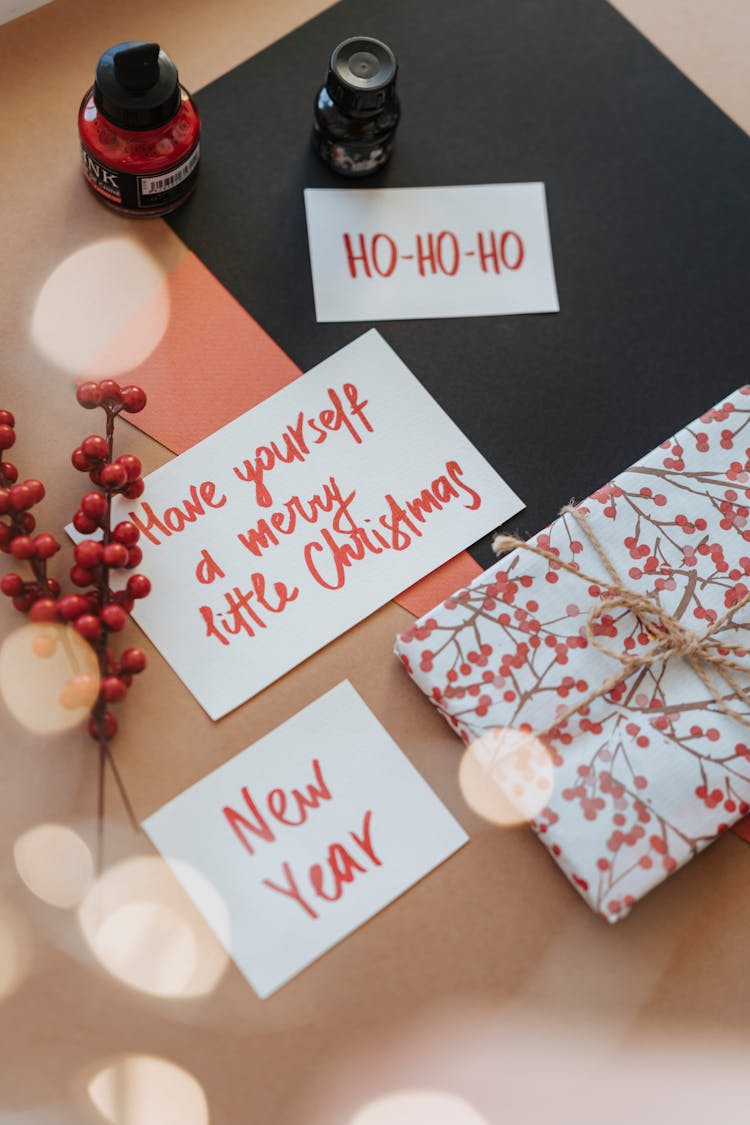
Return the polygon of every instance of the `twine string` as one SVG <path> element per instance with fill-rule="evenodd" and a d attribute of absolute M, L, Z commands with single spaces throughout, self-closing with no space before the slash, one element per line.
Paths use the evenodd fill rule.
<path fill-rule="evenodd" d="M 627 587 L 583 512 L 571 505 L 566 505 L 559 514 L 572 516 L 595 550 L 609 577 L 608 595 L 589 609 L 584 629 L 588 642 L 602 654 L 618 662 L 620 667 L 600 685 L 556 717 L 544 733 L 563 724 L 566 720 L 609 692 L 637 671 L 680 657 L 684 658 L 723 713 L 746 727 L 750 727 L 750 720 L 729 705 L 722 691 L 722 685 L 750 711 L 750 690 L 738 682 L 732 672 L 750 673 L 750 667 L 738 657 L 746 652 L 743 646 L 721 643 L 716 636 L 750 600 L 750 591 L 723 613 L 703 633 L 696 633 L 667 611 L 656 599 Z M 637 652 L 619 651 L 607 646 L 601 639 L 600 619 L 619 608 L 630 612 L 651 640 Z M 493 539 L 492 548 L 498 556 L 514 549 L 523 550 L 549 561 L 559 568 L 590 584 L 602 587 L 601 579 L 589 575 L 576 565 L 568 563 L 551 551 L 512 536 L 498 535 Z"/>

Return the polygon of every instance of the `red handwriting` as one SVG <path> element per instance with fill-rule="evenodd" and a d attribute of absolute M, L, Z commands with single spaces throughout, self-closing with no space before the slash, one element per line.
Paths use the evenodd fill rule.
<path fill-rule="evenodd" d="M 358 237 L 358 252 L 356 252 L 349 234 L 345 233 L 343 237 L 351 278 L 357 277 L 357 262 L 361 262 L 366 277 L 372 277 L 374 272 L 383 277 L 388 277 L 393 273 L 398 262 L 398 251 L 395 241 L 384 233 L 377 233 L 370 238 L 369 245 L 369 251 L 364 235 L 360 233 Z"/>
<path fill-rule="evenodd" d="M 268 627 L 261 610 L 269 614 L 280 614 L 298 597 L 299 591 L 298 587 L 289 588 L 283 581 L 276 581 L 273 587 L 275 600 L 270 600 L 270 595 L 266 593 L 266 580 L 261 572 L 253 572 L 251 576 L 251 588 L 243 592 L 238 586 L 223 594 L 225 609 L 217 613 L 210 606 L 202 605 L 199 610 L 206 627 L 206 636 L 214 638 L 227 647 L 231 638 L 243 633 L 253 638 L 258 630 Z M 259 608 L 255 608 L 254 601 Z"/>
<path fill-rule="evenodd" d="M 484 272 L 493 272 L 498 275 L 501 271 L 501 266 L 512 271 L 518 270 L 524 261 L 525 253 L 524 245 L 519 235 L 512 231 L 506 231 L 499 235 L 493 236 L 492 232 L 488 232 L 486 245 L 483 233 L 478 235 L 478 251 L 481 267 Z"/>
<path fill-rule="evenodd" d="M 323 487 L 306 502 L 294 495 L 267 518 L 260 519 L 255 526 L 237 534 L 238 541 L 255 557 L 260 557 L 271 548 L 279 545 L 280 536 L 288 537 L 297 530 L 299 520 L 315 526 L 323 515 L 332 515 L 331 528 L 336 532 L 353 533 L 360 530 L 349 509 L 356 496 L 356 490 L 344 495 L 336 478 L 332 475 Z M 456 461 L 446 463 L 446 475 L 437 478 L 415 498 L 405 502 L 406 513 L 421 524 L 431 512 L 439 511 L 452 499 L 458 498 L 461 490 L 471 497 L 467 508 L 476 509 L 481 502 L 478 494 L 461 481 L 462 470 Z M 398 549 L 403 549 L 410 544 L 397 535 L 394 544 L 381 543 L 383 547 L 394 546 Z M 384 523 L 386 530 L 393 530 Z"/>
<path fill-rule="evenodd" d="M 457 235 L 452 230 L 443 230 L 437 233 L 417 233 L 408 253 L 402 252 L 393 238 L 382 231 L 370 236 L 343 234 L 344 250 L 350 277 L 354 279 L 379 277 L 388 278 L 393 276 L 402 261 L 414 262 L 419 277 L 440 275 L 451 277 L 456 276 L 463 267 L 499 275 L 504 271 L 516 272 L 522 265 L 525 257 L 525 248 L 521 236 L 513 230 L 477 232 L 469 248 L 462 248 Z"/>
<path fill-rule="evenodd" d="M 293 788 L 290 794 L 279 788 L 270 789 L 265 800 L 269 817 L 264 816 L 248 789 L 243 786 L 242 795 L 249 817 L 228 805 L 223 808 L 223 815 L 241 843 L 251 856 L 255 854 L 255 849 L 248 833 L 265 842 L 272 843 L 277 839 L 270 823 L 270 817 L 286 827 L 298 827 L 306 822 L 310 810 L 318 809 L 323 801 L 331 801 L 331 793 L 323 777 L 322 769 L 318 759 L 313 759 L 312 766 L 314 780 L 308 784 L 305 790 Z M 288 808 L 293 805 L 291 814 Z"/>
<path fill-rule="evenodd" d="M 225 578 L 225 573 L 209 551 L 204 548 L 201 552 L 200 559 L 195 570 L 195 578 L 202 584 L 210 584 L 217 578 Z"/>
<path fill-rule="evenodd" d="M 225 820 L 249 855 L 254 856 L 259 843 L 272 844 L 277 841 L 278 824 L 288 828 L 298 828 L 306 823 L 310 814 L 332 799 L 331 791 L 324 778 L 320 760 L 312 759 L 313 780 L 304 787 L 291 789 L 273 788 L 266 794 L 264 803 L 255 799 L 246 786 L 241 789 L 244 805 L 242 813 L 228 804 L 222 810 Z M 367 873 L 366 860 L 375 868 L 382 865 L 372 842 L 372 810 L 365 812 L 360 832 L 350 831 L 347 843 L 334 842 L 328 847 L 324 862 L 310 864 L 307 873 L 310 890 L 304 893 L 331 904 L 342 897 L 346 885 L 352 883 L 357 875 Z M 284 861 L 281 867 L 283 882 L 276 882 L 268 878 L 261 880 L 269 889 L 296 902 L 307 916 L 315 920 L 320 916 L 302 892 L 289 862 Z"/>
<path fill-rule="evenodd" d="M 379 529 L 357 523 L 346 505 L 339 510 L 331 528 L 324 529 L 318 538 L 307 543 L 304 549 L 304 557 L 309 572 L 318 584 L 328 590 L 338 590 L 344 587 L 350 567 L 370 556 L 382 554 L 384 550 L 406 551 L 423 534 L 421 527 L 433 513 L 441 511 L 444 506 L 464 494 L 469 500 L 463 505 L 471 511 L 481 507 L 481 496 L 462 480 L 463 471 L 457 461 L 447 461 L 445 474 L 438 477 L 415 498 L 401 504 L 389 493 L 384 497 L 389 510 L 378 518 Z M 364 523 L 371 524 L 372 520 L 366 519 Z"/>
<path fill-rule="evenodd" d="M 312 894 L 319 900 L 331 903 L 338 901 L 343 895 L 345 886 L 352 883 L 358 874 L 365 874 L 370 869 L 365 865 L 368 859 L 374 868 L 383 865 L 376 853 L 372 841 L 372 811 L 368 810 L 365 814 L 360 834 L 349 832 L 350 844 L 334 842 L 328 848 L 324 863 L 314 863 L 308 867 L 307 875 L 310 891 L 305 888 L 309 897 L 305 897 L 289 863 L 285 861 L 282 865 L 283 884 L 266 878 L 261 881 L 272 891 L 280 894 L 297 903 L 307 916 L 314 920 L 320 916 L 309 900 Z"/>
<path fill-rule="evenodd" d="M 266 550 L 280 543 L 279 536 L 290 536 L 296 531 L 298 520 L 315 525 L 321 515 L 346 511 L 355 496 L 354 490 L 345 498 L 336 479 L 332 475 L 319 493 L 315 494 L 306 502 L 296 495 L 292 497 L 270 515 L 268 519 L 262 518 L 251 528 L 237 536 L 241 544 L 256 557 L 261 557 Z"/>
<path fill-rule="evenodd" d="M 357 387 L 351 383 L 345 383 L 342 388 L 346 405 L 336 390 L 332 388 L 327 389 L 328 398 L 332 406 L 324 409 L 314 418 L 307 418 L 301 412 L 294 424 L 287 425 L 280 439 L 257 447 L 252 458 L 244 459 L 242 466 L 235 466 L 234 471 L 238 479 L 254 484 L 256 502 L 263 507 L 269 507 L 273 502 L 271 493 L 265 482 L 265 475 L 269 473 L 279 464 L 288 464 L 295 461 L 304 462 L 311 452 L 311 446 L 322 444 L 330 434 L 342 429 L 346 430 L 358 445 L 363 441 L 358 422 L 366 433 L 373 433 L 373 428 L 365 414 L 368 400 L 360 400 Z M 317 436 L 310 442 L 305 429 L 311 429 Z"/>
<path fill-rule="evenodd" d="M 157 530 L 165 538 L 183 531 L 187 524 L 191 524 L 206 514 L 206 509 L 220 509 L 226 502 L 226 496 L 222 494 L 220 498 L 216 499 L 216 487 L 213 481 L 204 481 L 199 486 L 191 485 L 189 489 L 189 496 L 180 501 L 179 505 L 165 509 L 161 516 L 157 515 L 150 504 L 145 502 L 140 506 L 145 518 L 133 511 L 129 511 L 129 518 L 152 544 L 159 546 L 163 540 L 156 534 Z"/>
<path fill-rule="evenodd" d="M 351 510 L 357 495 L 355 489 L 345 494 L 334 476 L 305 504 L 296 496 L 252 528 L 237 535 L 239 540 L 256 558 L 280 542 L 279 535 L 292 535 L 299 519 L 315 526 L 326 516 L 327 524 L 316 537 L 303 545 L 303 556 L 308 572 L 319 586 L 331 591 L 343 589 L 355 563 L 391 550 L 405 551 L 423 536 L 423 527 L 449 504 L 461 500 L 468 510 L 478 510 L 482 502 L 480 494 L 463 480 L 463 471 L 458 461 L 450 460 L 445 463 L 445 471 L 413 498 L 400 502 L 390 493 L 384 496 L 387 511 L 375 518 L 365 517 L 359 520 Z M 255 637 L 257 630 L 267 628 L 266 614 L 280 615 L 299 595 L 299 587 L 288 588 L 281 580 L 274 583 L 274 600 L 266 590 L 266 580 L 260 572 L 253 572 L 251 589 L 244 592 L 237 586 L 223 594 L 224 608 L 217 612 L 206 604 L 200 607 L 207 635 L 226 647 L 240 633 Z M 197 568 L 196 577 L 207 583 L 212 580 L 214 561 L 206 552 Z"/>

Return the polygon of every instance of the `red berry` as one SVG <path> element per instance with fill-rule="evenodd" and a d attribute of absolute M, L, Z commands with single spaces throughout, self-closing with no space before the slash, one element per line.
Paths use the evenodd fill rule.
<path fill-rule="evenodd" d="M 88 458 L 81 447 L 77 447 L 73 452 L 71 456 L 71 462 L 76 469 L 80 471 L 89 471 L 91 464 Z"/>
<path fill-rule="evenodd" d="M 0 471 L 9 483 L 14 483 L 18 477 L 18 471 L 15 465 L 8 461 L 0 463 Z"/>
<path fill-rule="evenodd" d="M 129 548 L 128 562 L 127 564 L 128 568 L 132 569 L 140 565 L 143 555 L 141 548 L 137 546 Z"/>
<path fill-rule="evenodd" d="M 107 503 L 104 495 L 98 492 L 89 492 L 84 495 L 81 501 L 81 510 L 93 520 L 100 520 L 105 516 L 107 508 Z"/>
<path fill-rule="evenodd" d="M 107 405 L 118 405 L 120 402 L 120 397 L 121 393 L 119 384 L 115 380 L 109 379 L 105 379 L 100 382 L 99 387 L 101 394 L 101 403 Z"/>
<path fill-rule="evenodd" d="M 79 405 L 87 409 L 93 409 L 100 405 L 102 397 L 99 384 L 93 381 L 85 381 L 78 385 L 76 392 L 76 397 Z"/>
<path fill-rule="evenodd" d="M 134 455 L 130 454 L 122 454 L 117 458 L 117 462 L 125 467 L 127 473 L 128 481 L 134 481 L 141 475 L 142 469 L 142 465 L 140 459 Z"/>
<path fill-rule="evenodd" d="M 101 468 L 94 468 L 89 471 L 89 479 L 93 484 L 98 486 L 102 484 Z"/>
<path fill-rule="evenodd" d="M 13 414 L 9 411 L 4 409 L 0 409 L 0 424 L 8 426 L 12 428 L 15 424 L 15 419 Z"/>
<path fill-rule="evenodd" d="M 91 571 L 77 564 L 70 568 L 70 577 L 73 584 L 80 587 L 84 587 L 92 584 L 94 576 Z"/>
<path fill-rule="evenodd" d="M 73 524 L 76 530 L 82 534 L 90 534 L 97 530 L 98 524 L 81 510 L 74 513 Z"/>
<path fill-rule="evenodd" d="M 88 599 L 82 595 L 71 594 L 63 597 L 58 603 L 58 609 L 62 617 L 66 620 L 73 620 L 78 617 L 88 609 Z"/>
<path fill-rule="evenodd" d="M 146 405 L 147 400 L 145 392 L 141 388 L 136 385 L 129 385 L 121 389 L 120 395 L 124 410 L 130 413 L 136 413 L 141 411 Z"/>
<path fill-rule="evenodd" d="M 121 653 L 120 662 L 120 670 L 132 675 L 142 672 L 146 666 L 146 656 L 144 652 L 137 648 L 128 648 Z"/>
<path fill-rule="evenodd" d="M 12 600 L 13 607 L 22 612 L 26 612 L 34 602 L 35 596 L 32 592 L 18 597 L 14 597 Z"/>
<path fill-rule="evenodd" d="M 5 450 L 11 448 L 15 442 L 16 436 L 12 427 L 7 424 L 0 424 L 0 450 Z"/>
<path fill-rule="evenodd" d="M 112 632 L 118 632 L 123 629 L 127 621 L 127 614 L 121 606 L 114 604 L 108 604 L 101 609 L 101 619 L 103 624 Z"/>
<path fill-rule="evenodd" d="M 104 466 L 101 470 L 100 477 L 102 486 L 112 488 L 119 488 L 127 483 L 127 473 L 123 465 L 115 462 Z"/>
<path fill-rule="evenodd" d="M 12 572 L 4 575 L 0 582 L 0 591 L 8 597 L 17 597 L 22 593 L 24 586 L 24 582 L 20 576 Z"/>
<path fill-rule="evenodd" d="M 138 499 L 142 494 L 144 490 L 144 483 L 142 479 L 138 478 L 127 486 L 123 491 L 123 495 L 128 499 L 133 500 Z"/>
<path fill-rule="evenodd" d="M 139 574 L 135 574 L 130 577 L 127 582 L 127 591 L 133 598 L 138 599 L 146 597 L 151 592 L 151 584 L 149 580 L 145 575 Z"/>
<path fill-rule="evenodd" d="M 88 640 L 93 640 L 97 639 L 101 631 L 101 626 L 99 618 L 91 614 L 85 613 L 74 619 L 74 627 L 79 634 Z"/>
<path fill-rule="evenodd" d="M 103 552 L 103 560 L 105 565 L 109 567 L 125 567 L 128 561 L 128 549 L 122 544 L 118 542 L 113 542 L 105 546 Z"/>
<path fill-rule="evenodd" d="M 9 547 L 12 536 L 11 528 L 7 524 L 0 522 L 0 550 L 6 551 Z M 132 550 L 137 550 L 137 548 L 133 548 Z"/>
<path fill-rule="evenodd" d="M 47 590 L 52 597 L 58 598 L 61 591 L 60 583 L 55 579 L 49 577 L 46 581 Z"/>
<path fill-rule="evenodd" d="M 110 712 L 106 712 L 103 718 L 103 725 L 105 737 L 108 739 L 112 739 L 116 734 L 118 729 L 118 724 L 116 718 Z"/>
<path fill-rule="evenodd" d="M 26 535 L 19 535 L 14 538 L 10 545 L 11 553 L 18 559 L 29 559 L 34 557 L 36 552 L 36 548 L 32 539 Z"/>
<path fill-rule="evenodd" d="M 34 503 L 34 495 L 32 490 L 25 484 L 14 484 L 11 488 L 9 494 L 9 501 L 11 509 L 18 512 L 24 511 L 30 508 Z"/>
<path fill-rule="evenodd" d="M 74 547 L 74 559 L 79 566 L 87 569 L 92 570 L 102 562 L 103 552 L 103 546 L 99 541 L 93 540 L 85 540 Z"/>
<path fill-rule="evenodd" d="M 101 693 L 106 702 L 117 702 L 123 699 L 127 690 L 127 684 L 117 676 L 111 675 L 104 678 L 101 683 Z"/>
<path fill-rule="evenodd" d="M 40 480 L 32 478 L 25 481 L 24 484 L 27 488 L 31 490 L 33 497 L 33 502 L 38 503 L 45 497 L 45 489 L 43 484 Z"/>
<path fill-rule="evenodd" d="M 36 536 L 34 541 L 35 543 L 37 557 L 43 560 L 50 558 L 60 549 L 60 544 L 51 534 L 45 533 Z"/>
<path fill-rule="evenodd" d="M 92 717 L 89 723 L 88 729 L 92 738 L 99 740 L 108 741 L 114 737 L 117 732 L 118 726 L 116 719 L 110 712 L 106 712 L 101 718 Z"/>
<path fill-rule="evenodd" d="M 56 601 L 50 598 L 40 598 L 30 607 L 29 616 L 31 621 L 37 623 L 44 623 L 57 621 L 58 617 L 58 609 Z"/>
<path fill-rule="evenodd" d="M 126 613 L 131 613 L 134 605 L 134 598 L 126 591 L 121 591 L 116 596 L 118 605 L 122 607 Z"/>
<path fill-rule="evenodd" d="M 89 435 L 81 444 L 81 448 L 84 454 L 92 461 L 101 461 L 106 460 L 109 454 L 109 447 L 106 439 L 99 435 Z"/>
<path fill-rule="evenodd" d="M 134 546 L 137 542 L 140 536 L 140 532 L 136 525 L 129 521 L 123 521 L 118 523 L 112 532 L 112 539 L 128 547 Z"/>
<path fill-rule="evenodd" d="M 28 512 L 25 512 L 20 516 L 19 521 L 20 525 L 23 531 L 27 534 L 35 530 L 36 525 L 36 521 L 33 515 Z"/>

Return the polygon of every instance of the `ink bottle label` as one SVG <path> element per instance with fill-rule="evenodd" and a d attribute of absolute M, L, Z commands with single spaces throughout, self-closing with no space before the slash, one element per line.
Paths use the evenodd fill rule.
<path fill-rule="evenodd" d="M 367 175 L 376 171 L 386 163 L 390 157 L 393 148 L 394 140 L 390 137 L 374 145 L 370 142 L 357 144 L 356 142 L 339 140 L 333 141 L 316 130 L 314 141 L 319 155 L 334 171 L 347 176 Z"/>
<path fill-rule="evenodd" d="M 97 158 L 81 142 L 81 152 L 84 175 L 91 186 L 111 203 L 119 206 L 123 204 L 122 184 L 123 174 L 105 164 Z"/>
<path fill-rule="evenodd" d="M 184 192 L 191 187 L 196 178 L 200 154 L 200 144 L 198 143 L 187 157 L 178 164 L 155 175 L 137 177 L 137 186 L 139 206 L 143 207 L 154 206 L 162 206 Z"/>
<path fill-rule="evenodd" d="M 153 175 L 146 176 L 110 167 L 81 142 L 81 152 L 84 175 L 91 187 L 111 205 L 132 211 L 160 211 L 191 191 L 197 178 L 200 155 L 200 143 L 196 144 L 187 157 Z"/>

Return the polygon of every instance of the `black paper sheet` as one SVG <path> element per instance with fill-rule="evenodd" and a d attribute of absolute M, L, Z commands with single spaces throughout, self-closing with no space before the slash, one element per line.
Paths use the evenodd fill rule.
<path fill-rule="evenodd" d="M 169 220 L 175 231 L 300 366 L 306 370 L 370 327 L 371 323 L 316 324 L 303 205 L 303 187 L 422 186 L 542 180 L 546 190 L 561 312 L 555 314 L 378 323 L 377 327 L 419 379 L 528 505 L 511 529 L 530 534 L 549 522 L 565 502 L 585 496 L 749 378 L 750 144 L 746 135 L 606 2 L 596 0 L 345 0 L 196 94 L 203 121 L 201 177 L 195 197 Z M 359 181 L 346 181 L 329 171 L 309 149 L 312 103 L 336 42 L 361 33 L 388 41 L 398 57 L 402 118 L 393 159 L 384 171 Z M 471 550 L 483 567 L 494 561 L 487 539 Z"/>

